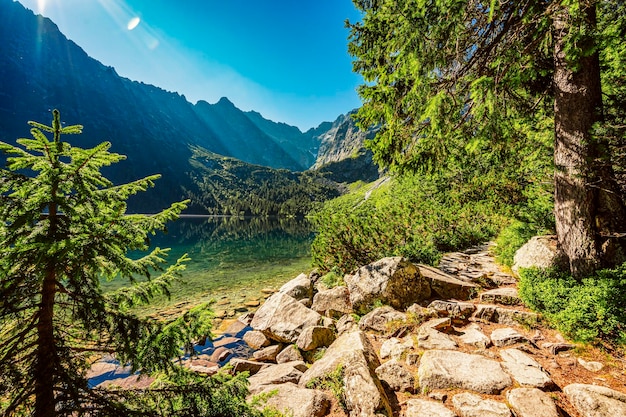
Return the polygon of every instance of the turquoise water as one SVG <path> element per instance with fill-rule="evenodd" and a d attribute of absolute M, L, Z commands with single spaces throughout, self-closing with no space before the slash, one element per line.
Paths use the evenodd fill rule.
<path fill-rule="evenodd" d="M 235 308 L 242 312 L 246 303 L 253 305 L 267 296 L 271 289 L 275 289 L 292 278 L 311 269 L 310 247 L 313 237 L 311 226 L 305 219 L 216 217 L 187 216 L 170 224 L 166 234 L 159 234 L 151 239 L 151 247 L 172 248 L 168 258 L 173 262 L 186 252 L 191 258 L 181 282 L 174 283 L 171 289 L 172 295 L 170 299 L 158 298 L 146 312 L 164 315 L 175 314 L 201 302 L 215 300 L 214 308 L 218 314 L 233 315 Z M 103 283 L 104 290 L 116 288 L 127 284 L 118 280 Z"/>

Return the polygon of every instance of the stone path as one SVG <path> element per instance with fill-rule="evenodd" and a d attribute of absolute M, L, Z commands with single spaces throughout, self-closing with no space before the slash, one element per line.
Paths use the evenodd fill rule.
<path fill-rule="evenodd" d="M 234 323 L 221 338 L 197 349 L 199 356 L 183 362 L 194 371 L 210 374 L 217 372 L 223 364 L 230 363 L 234 372 L 248 371 L 251 393 L 276 392 L 268 404 L 295 416 L 396 416 L 400 417 L 437 416 L 479 417 L 500 416 L 533 417 L 626 417 L 626 366 L 623 358 L 611 357 L 592 347 L 576 347 L 553 330 L 543 326 L 538 316 L 524 308 L 515 288 L 516 279 L 498 268 L 485 246 L 446 255 L 438 268 L 409 264 L 399 258 L 387 258 L 364 268 L 346 280 L 348 286 L 325 289 L 316 275 L 302 275 L 287 283 L 264 303 L 254 315 L 249 314 Z M 341 385 L 339 402 L 328 389 L 331 383 Z M 375 299 L 387 305 L 372 309 L 369 302 Z M 350 314 L 356 305 L 363 316 Z"/>

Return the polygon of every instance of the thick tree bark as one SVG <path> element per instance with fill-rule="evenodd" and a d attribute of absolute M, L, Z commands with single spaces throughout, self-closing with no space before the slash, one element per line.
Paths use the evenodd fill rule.
<path fill-rule="evenodd" d="M 555 113 L 555 212 L 556 228 L 560 250 L 568 259 L 572 274 L 578 278 L 590 275 L 600 267 L 610 264 L 611 258 L 617 261 L 619 251 L 610 236 L 624 227 L 626 217 L 623 202 L 614 181 L 608 146 L 599 139 L 593 137 L 591 131 L 594 123 L 602 119 L 602 96 L 599 59 L 597 53 L 582 57 L 573 66 L 566 58 L 566 36 L 572 22 L 566 7 L 555 18 L 555 70 L 554 77 L 555 99 L 554 107 Z M 595 8 L 591 5 L 584 11 L 587 28 L 595 28 L 596 22 Z M 582 42 L 583 49 L 592 48 L 592 43 L 586 45 Z"/>

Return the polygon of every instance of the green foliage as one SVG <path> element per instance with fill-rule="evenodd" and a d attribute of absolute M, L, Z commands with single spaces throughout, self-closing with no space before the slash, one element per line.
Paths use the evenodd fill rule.
<path fill-rule="evenodd" d="M 531 308 L 544 314 L 547 319 L 562 332 L 578 341 L 592 343 L 598 339 L 615 343 L 626 343 L 626 295 L 626 263 L 617 268 L 597 271 L 594 276 L 577 280 L 566 274 L 555 270 L 528 269 L 522 271 L 519 286 L 520 297 Z"/>
<path fill-rule="evenodd" d="M 329 288 L 333 288 L 338 286 L 345 285 L 344 279 L 343 278 L 343 274 L 337 269 L 339 268 L 334 268 L 328 272 L 320 278 L 321 282 Z"/>
<path fill-rule="evenodd" d="M 55 110 L 51 127 L 31 121 L 33 139 L 18 139 L 18 147 L 0 141 L 0 149 L 8 154 L 7 167 L 1 170 L 0 191 L 0 362 L 0 400 L 2 414 L 7 416 L 27 414 L 42 415 L 150 415 L 150 410 L 137 411 L 125 392 L 123 401 L 116 402 L 114 396 L 87 388 L 85 375 L 94 359 L 105 353 L 115 353 L 118 359 L 143 372 L 158 371 L 173 375 L 174 383 L 180 370 L 171 359 L 191 349 L 191 341 L 210 334 L 211 313 L 206 306 L 200 306 L 181 317 L 158 321 L 135 316 L 129 308 L 149 302 L 156 294 L 167 294 L 170 283 L 180 277 L 188 258 L 184 256 L 168 268 L 163 267 L 168 250 L 157 248 L 138 258 L 127 257 L 127 251 L 147 251 L 149 236 L 165 228 L 166 223 L 177 218 L 188 202 L 180 202 L 154 215 L 126 215 L 126 200 L 131 196 L 152 186 L 158 175 L 115 186 L 101 174 L 100 169 L 123 159 L 122 155 L 107 152 L 111 145 L 105 142 L 92 149 L 81 149 L 61 140 L 61 135 L 81 133 L 80 125 L 61 127 L 59 112 Z M 191 401 L 193 394 L 183 400 L 181 392 L 207 391 L 208 383 L 199 386 L 169 387 L 136 398 L 141 404 L 151 404 L 150 396 L 168 395 L 177 389 L 180 400 Z M 127 290 L 110 293 L 102 292 L 101 279 L 124 279 L 132 285 Z M 222 400 L 243 403 L 245 395 L 239 383 L 234 383 L 236 396 Z M 50 141 L 45 133 L 53 134 Z"/>
<path fill-rule="evenodd" d="M 191 163 L 197 170 L 193 181 L 199 189 L 198 193 L 188 193 L 193 202 L 209 214 L 267 216 L 265 215 L 301 216 L 305 215 L 321 202 L 340 195 L 337 185 L 325 179 L 315 171 L 293 172 L 246 164 L 238 160 L 217 155 L 200 148 L 193 148 Z"/>
<path fill-rule="evenodd" d="M 344 382 L 344 369 L 342 365 L 339 365 L 331 372 L 323 377 L 313 379 L 307 383 L 306 387 L 310 389 L 318 389 L 327 390 L 331 392 L 339 402 L 339 403 L 344 410 L 347 410 Z"/>
<path fill-rule="evenodd" d="M 529 224 L 516 220 L 502 230 L 496 240 L 496 245 L 493 251 L 496 256 L 496 260 L 501 264 L 511 267 L 515 263 L 513 259 L 516 251 L 522 246 L 532 237 L 541 233 L 531 227 Z"/>

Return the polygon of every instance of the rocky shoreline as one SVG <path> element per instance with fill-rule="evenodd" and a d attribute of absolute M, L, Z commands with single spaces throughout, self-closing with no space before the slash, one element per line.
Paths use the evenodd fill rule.
<path fill-rule="evenodd" d="M 581 349 L 541 323 L 540 317 L 523 307 L 517 295 L 515 276 L 499 271 L 486 246 L 446 255 L 438 268 L 414 264 L 398 257 L 383 259 L 345 277 L 346 286 L 326 288 L 316 274 L 303 274 L 288 282 L 263 302 L 255 313 L 247 313 L 235 320 L 220 337 L 195 349 L 198 355 L 183 362 L 190 370 L 209 375 L 219 372 L 228 363 L 229 372 L 248 372 L 251 396 L 270 392 L 267 403 L 294 416 L 424 416 L 611 417 L 626 416 L 626 367 L 623 360 L 595 357 L 592 348 Z M 120 374 L 122 378 L 106 380 L 99 385 L 149 386 L 149 378 Z M 90 375 L 92 383 L 104 378 L 95 365 Z M 100 371 L 121 372 L 102 361 Z"/>

